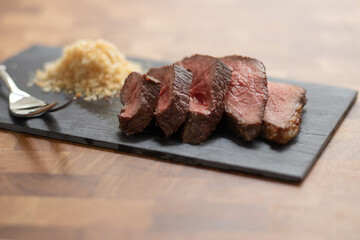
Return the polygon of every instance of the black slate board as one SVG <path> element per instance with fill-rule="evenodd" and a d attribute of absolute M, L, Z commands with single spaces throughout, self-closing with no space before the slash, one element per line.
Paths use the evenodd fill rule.
<path fill-rule="evenodd" d="M 252 142 L 247 143 L 236 137 L 221 126 L 216 131 L 203 145 L 193 145 L 181 143 L 176 136 L 166 139 L 162 135 L 158 129 L 150 127 L 143 133 L 135 136 L 126 136 L 120 133 L 117 116 L 121 108 L 120 99 L 114 99 L 111 104 L 104 100 L 93 102 L 86 102 L 80 99 L 70 107 L 58 112 L 46 115 L 40 118 L 27 119 L 13 118 L 8 111 L 8 91 L 3 84 L 0 89 L 0 128 L 74 142 L 89 145 L 107 148 L 176 161 L 221 169 L 243 172 L 290 181 L 301 181 L 305 177 L 355 100 L 357 92 L 353 90 L 329 86 L 269 78 L 270 81 L 293 83 L 306 89 L 308 101 L 303 116 L 303 121 L 299 135 L 287 145 L 279 145 L 265 141 L 260 138 Z M 44 93 L 36 86 L 29 87 L 27 83 L 36 69 L 41 69 L 44 63 L 58 58 L 61 54 L 61 48 L 57 48 L 41 46 L 34 46 L 3 63 L 7 66 L 8 72 L 14 79 L 20 88 L 35 96 L 50 102 L 57 101 L 62 103 L 72 97 L 61 93 Z M 139 59 L 131 59 L 141 63 L 145 68 L 161 66 L 167 63 L 156 62 Z"/>

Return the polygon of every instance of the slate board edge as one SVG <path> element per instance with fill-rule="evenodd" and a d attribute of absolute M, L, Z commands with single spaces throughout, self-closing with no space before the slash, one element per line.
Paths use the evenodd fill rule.
<path fill-rule="evenodd" d="M 236 166 L 229 164 L 219 163 L 196 158 L 192 158 L 186 157 L 172 153 L 167 153 L 154 150 L 150 150 L 148 151 L 141 148 L 136 148 L 124 145 L 84 138 L 82 137 L 53 132 L 49 134 L 45 131 L 34 128 L 16 126 L 9 124 L 0 123 L 0 128 L 6 130 L 23 133 L 31 135 L 38 136 L 69 142 L 90 146 L 104 148 L 128 153 L 137 154 L 143 157 L 151 157 L 165 160 L 172 162 L 183 163 L 189 165 L 198 166 L 215 170 L 222 170 L 229 172 L 252 175 L 290 182 L 299 182 L 303 179 L 296 176 L 276 173 L 262 170 L 261 171 L 254 169 Z"/>
<path fill-rule="evenodd" d="M 302 178 L 303 179 L 308 175 L 310 171 L 317 161 L 323 152 L 325 148 L 330 141 L 333 136 L 347 115 L 354 104 L 357 98 L 358 94 L 358 92 L 353 90 L 354 95 L 353 96 L 351 102 L 350 101 L 346 109 L 342 115 L 339 119 L 335 126 L 327 137 L 323 144 L 322 145 L 319 149 L 317 153 L 314 157 L 311 166 L 310 164 L 306 170 L 305 170 L 303 175 Z"/>

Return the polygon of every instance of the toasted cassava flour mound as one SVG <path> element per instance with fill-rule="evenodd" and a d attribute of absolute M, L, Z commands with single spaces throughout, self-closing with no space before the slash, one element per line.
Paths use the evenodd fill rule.
<path fill-rule="evenodd" d="M 125 56 L 112 44 L 103 40 L 92 41 L 88 40 L 80 40 L 72 45 L 65 47 L 61 58 L 53 62 L 46 63 L 43 70 L 38 70 L 35 75 L 33 82 L 47 92 L 52 91 L 58 92 L 62 90 L 68 93 L 73 93 L 82 96 L 86 100 L 95 100 L 106 97 L 112 97 L 119 93 L 127 76 L 134 71 L 141 71 L 141 66 L 135 63 L 126 60 Z"/>

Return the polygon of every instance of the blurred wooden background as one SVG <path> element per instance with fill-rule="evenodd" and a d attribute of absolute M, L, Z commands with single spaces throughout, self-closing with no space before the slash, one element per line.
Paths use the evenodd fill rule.
<path fill-rule="evenodd" d="M 0 238 L 31 239 L 249 239 L 360 239 L 360 108 L 358 99 L 309 175 L 302 184 L 294 185 L 241 174 L 234 174 L 172 163 L 143 157 L 0 130 Z M 102 38 L 115 43 L 122 52 L 128 55 L 152 59 L 173 61 L 194 53 L 204 53 L 219 56 L 230 54 L 240 54 L 254 57 L 264 61 L 269 76 L 341 86 L 360 90 L 360 2 L 356 0 L 330 1 L 321 0 L 307 1 L 300 0 L 288 1 L 240 1 L 230 0 L 194 1 L 136 0 L 132 1 L 64 0 L 53 1 L 33 0 L 0 0 L 0 62 L 34 44 L 63 46 L 82 38 L 96 39 Z"/>

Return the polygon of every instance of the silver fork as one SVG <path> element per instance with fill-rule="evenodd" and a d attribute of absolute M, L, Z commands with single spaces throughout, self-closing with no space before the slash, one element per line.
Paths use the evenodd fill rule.
<path fill-rule="evenodd" d="M 40 116 L 46 113 L 51 112 L 57 111 L 69 105 L 72 101 L 76 99 L 75 97 L 66 103 L 61 106 L 54 108 L 58 103 L 56 102 L 52 103 L 48 103 L 42 100 L 38 99 L 23 91 L 18 88 L 12 79 L 6 71 L 6 66 L 0 64 L 0 75 L 3 79 L 10 92 L 9 99 L 9 108 L 10 112 L 13 116 L 20 117 L 35 117 Z"/>

